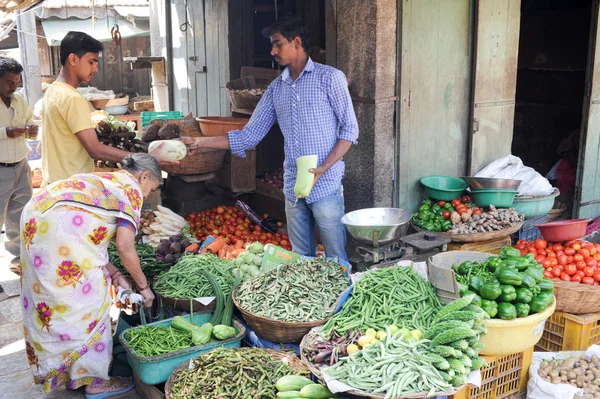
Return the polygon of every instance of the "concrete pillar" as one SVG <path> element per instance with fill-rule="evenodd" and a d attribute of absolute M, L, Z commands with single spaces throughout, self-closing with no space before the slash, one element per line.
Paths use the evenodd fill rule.
<path fill-rule="evenodd" d="M 337 34 L 337 67 L 345 73 L 349 81 L 349 89 L 353 98 L 360 131 L 359 144 L 351 149 L 346 158 L 346 177 L 344 181 L 346 205 L 346 212 L 369 207 L 392 207 L 395 151 L 395 117 L 397 54 L 397 0 L 338 0 L 336 4 Z"/>
<path fill-rule="evenodd" d="M 21 56 L 21 60 L 24 70 L 22 76 L 23 86 L 25 90 L 26 99 L 32 109 L 35 104 L 42 96 L 42 91 L 38 45 L 37 30 L 36 26 L 35 13 L 31 12 L 27 12 L 17 17 L 18 41 Z"/>
<path fill-rule="evenodd" d="M 169 58 L 167 53 L 169 47 L 167 39 L 168 35 L 167 10 L 166 0 L 149 0 L 150 16 L 151 56 Z M 168 64 L 165 60 L 165 64 L 153 63 L 152 74 L 152 94 L 156 111 L 170 111 L 168 80 Z"/>

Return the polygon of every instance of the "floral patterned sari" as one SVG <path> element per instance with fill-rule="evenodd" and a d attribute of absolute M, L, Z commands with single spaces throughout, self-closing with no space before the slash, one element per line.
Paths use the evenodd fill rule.
<path fill-rule="evenodd" d="M 36 382 L 48 392 L 63 384 L 72 389 L 87 385 L 100 386 L 110 384 L 108 373 L 112 355 L 112 337 L 109 313 L 111 303 L 110 290 L 110 277 L 103 266 L 108 263 L 107 245 L 114 235 L 119 221 L 126 220 L 137 228 L 143 200 L 140 187 L 132 175 L 124 171 L 114 173 L 82 174 L 50 185 L 33 197 L 23 211 L 21 219 L 22 238 L 21 255 L 23 279 L 21 296 L 27 356 Z"/>

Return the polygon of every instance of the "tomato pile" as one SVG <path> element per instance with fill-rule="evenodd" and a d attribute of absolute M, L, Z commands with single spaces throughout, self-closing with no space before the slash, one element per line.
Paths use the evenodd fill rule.
<path fill-rule="evenodd" d="M 240 240 L 247 242 L 253 242 L 257 241 L 264 245 L 271 243 L 288 250 L 292 249 L 288 236 L 284 234 L 277 233 L 273 234 L 262 229 L 259 225 L 255 225 L 246 215 L 234 206 L 226 206 L 222 205 L 215 208 L 196 213 L 192 211 L 185 219 L 190 223 L 190 233 L 195 236 L 198 241 L 204 241 L 210 234 L 214 237 L 224 237 L 227 244 L 235 244 Z M 265 219 L 269 215 L 264 215 Z M 277 223 L 281 227 L 282 223 Z"/>
<path fill-rule="evenodd" d="M 600 285 L 600 244 L 596 244 L 579 240 L 570 241 L 559 243 L 552 243 L 548 242 L 542 238 L 538 238 L 534 242 L 522 240 L 518 241 L 515 247 L 520 250 L 522 255 L 529 253 L 534 254 L 536 261 L 544 266 L 545 270 L 544 274 L 547 278 L 558 279 L 580 283 L 594 285 Z"/>

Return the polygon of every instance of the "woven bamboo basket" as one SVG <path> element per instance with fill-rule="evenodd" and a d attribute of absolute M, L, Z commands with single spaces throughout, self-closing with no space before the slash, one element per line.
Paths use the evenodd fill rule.
<path fill-rule="evenodd" d="M 559 312 L 574 314 L 583 314 L 600 312 L 600 286 L 588 285 L 559 280 L 553 280 L 555 288 L 556 306 L 556 311 Z"/>
<path fill-rule="evenodd" d="M 237 351 L 258 350 L 264 351 L 270 354 L 273 360 L 281 360 L 286 362 L 296 372 L 308 374 L 308 370 L 305 364 L 294 354 L 277 351 L 269 349 L 245 348 L 238 348 Z M 165 385 L 165 395 L 166 399 L 170 399 L 172 395 L 171 391 L 173 384 L 174 384 L 178 374 L 189 367 L 189 361 L 186 361 L 173 371 Z"/>
<path fill-rule="evenodd" d="M 309 322 L 286 322 L 263 317 L 247 311 L 237 302 L 236 298 L 237 288 L 232 295 L 233 301 L 238 310 L 241 312 L 243 317 L 248 324 L 256 333 L 261 338 L 272 342 L 281 343 L 299 343 L 302 339 L 312 328 L 320 326 L 326 323 L 334 314 L 340 299 L 339 298 L 333 308 L 334 310 L 325 318 L 320 320 Z"/>
<path fill-rule="evenodd" d="M 194 155 L 188 155 L 176 165 L 165 165 L 161 167 L 166 173 L 177 175 L 188 175 L 203 174 L 213 172 L 217 170 L 222 166 L 226 152 L 226 150 L 222 150 L 204 149 L 204 148 Z"/>
<path fill-rule="evenodd" d="M 504 238 L 518 231 L 525 224 L 521 222 L 510 227 L 500 230 L 482 233 L 460 234 L 455 234 L 444 232 L 436 232 L 434 233 L 440 237 L 449 239 L 453 242 L 469 243 L 472 242 L 482 242 L 491 241 Z M 415 225 L 411 219 L 411 226 L 418 232 L 431 232 L 420 228 Z"/>
<path fill-rule="evenodd" d="M 305 350 L 310 347 L 323 340 L 319 333 L 320 329 L 316 328 L 308 332 L 301 341 L 300 346 L 301 359 L 304 364 L 320 383 L 326 385 L 326 383 L 322 373 L 319 367 L 311 362 L 305 355 Z M 431 395 L 427 392 L 399 396 L 394 399 L 416 399 L 427 398 L 433 396 L 447 396 L 455 394 L 463 388 L 463 385 L 450 391 L 444 392 L 438 392 Z M 358 390 L 351 390 L 343 393 L 354 396 L 361 397 L 381 399 L 385 399 L 385 394 L 374 394 Z"/>
<path fill-rule="evenodd" d="M 262 94 L 254 94 L 248 90 L 256 89 L 265 90 L 267 86 L 263 84 L 258 84 L 254 76 L 247 76 L 228 82 L 226 85 L 227 94 L 231 104 L 234 108 L 250 110 L 254 110 L 258 103 L 262 97 Z"/>
<path fill-rule="evenodd" d="M 161 295 L 157 293 L 163 303 L 172 307 L 175 309 L 190 312 L 190 299 L 173 298 Z M 192 300 L 192 305 L 194 313 L 206 313 L 214 311 L 215 307 L 215 301 L 212 301 L 209 305 L 204 305 L 198 301 Z"/>

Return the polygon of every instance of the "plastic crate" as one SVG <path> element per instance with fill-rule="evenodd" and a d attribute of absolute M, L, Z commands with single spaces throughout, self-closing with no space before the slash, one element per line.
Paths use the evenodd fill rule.
<path fill-rule="evenodd" d="M 522 240 L 533 241 L 538 238 L 541 238 L 542 236 L 539 229 L 534 225 L 543 223 L 548 221 L 548 215 L 544 215 L 539 217 L 525 220 L 523 225 L 518 232 L 518 237 L 517 235 L 518 240 Z"/>
<path fill-rule="evenodd" d="M 491 241 L 484 242 L 470 243 L 465 244 L 450 242 L 447 247 L 448 251 L 452 251 L 456 250 L 463 251 L 468 251 L 485 252 L 489 253 L 498 254 L 503 247 L 507 246 L 511 246 L 511 239 L 509 235 L 507 237 Z"/>
<path fill-rule="evenodd" d="M 534 347 L 526 351 L 514 354 L 503 356 L 481 356 L 487 361 L 488 366 L 481 370 L 482 378 L 481 388 L 473 387 L 466 387 L 454 395 L 449 397 L 452 399 L 494 399 L 517 398 L 526 395 L 529 368 L 532 364 Z"/>
<path fill-rule="evenodd" d="M 591 345 L 600 343 L 600 313 L 596 313 L 577 315 L 559 312 L 555 312 L 546 322 L 544 332 L 541 339 L 535 347 L 536 351 L 546 351 L 551 352 L 587 350 Z"/>
<path fill-rule="evenodd" d="M 141 112 L 140 117 L 141 124 L 143 128 L 150 124 L 151 120 L 174 120 L 183 119 L 183 114 L 179 111 L 163 111 L 161 112 Z"/>

